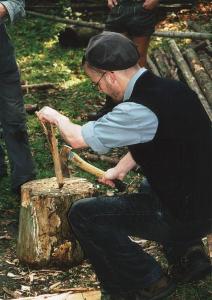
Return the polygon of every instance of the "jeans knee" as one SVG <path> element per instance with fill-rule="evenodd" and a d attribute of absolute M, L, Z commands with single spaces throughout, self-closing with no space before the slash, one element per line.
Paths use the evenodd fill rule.
<path fill-rule="evenodd" d="M 89 198 L 85 199 L 82 199 L 75 202 L 73 204 L 69 210 L 68 215 L 68 220 L 70 225 L 75 228 L 85 226 L 83 225 L 87 223 L 89 216 L 89 208 L 90 200 L 93 198 Z"/>

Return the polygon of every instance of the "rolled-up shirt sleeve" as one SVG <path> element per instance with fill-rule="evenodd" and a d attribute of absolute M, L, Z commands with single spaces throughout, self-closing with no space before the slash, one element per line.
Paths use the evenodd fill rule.
<path fill-rule="evenodd" d="M 6 8 L 8 12 L 10 19 L 11 22 L 13 22 L 17 20 L 17 19 L 25 16 L 25 8 L 24 10 L 25 5 L 25 1 L 23 0 L 9 0 L 7 1 L 0 1 L 0 3 L 4 5 Z"/>
<path fill-rule="evenodd" d="M 158 127 L 158 120 L 156 115 L 148 108 L 140 104 L 132 102 L 123 102 L 115 107 L 112 112 L 107 114 L 98 120 L 89 122 L 82 126 L 82 134 L 85 141 L 94 151 L 103 154 L 108 152 L 112 148 L 126 146 L 134 144 L 143 143 L 150 141 L 154 138 Z"/>

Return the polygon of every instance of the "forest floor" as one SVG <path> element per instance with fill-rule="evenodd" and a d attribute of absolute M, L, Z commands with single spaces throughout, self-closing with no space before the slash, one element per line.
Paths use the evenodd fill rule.
<path fill-rule="evenodd" d="M 24 96 L 25 103 L 38 104 L 39 108 L 45 105 L 49 105 L 55 108 L 79 124 L 85 123 L 88 112 L 99 110 L 104 101 L 104 96 L 93 90 L 88 78 L 86 78 L 81 68 L 81 58 L 83 54 L 83 49 L 62 49 L 58 42 L 58 34 L 66 25 L 54 23 L 41 19 L 28 17 L 13 26 L 7 26 L 16 49 L 17 58 L 21 71 L 22 79 L 27 83 L 53 82 L 57 87 L 41 91 L 29 90 Z M 18 232 L 18 222 L 20 199 L 10 192 L 10 179 L 6 177 L 0 181 L 1 194 L 0 199 L 0 299 L 7 299 L 51 293 L 59 290 L 63 291 L 70 288 L 98 289 L 98 282 L 90 266 L 89 262 L 85 261 L 82 265 L 66 270 L 48 268 L 39 270 L 21 264 L 16 255 L 16 244 Z M 54 177 L 53 165 L 46 141 L 35 115 L 27 115 L 27 123 L 31 147 L 37 170 L 37 178 Z M 210 7 L 203 5 L 191 11 L 183 11 L 171 14 L 157 26 L 160 30 L 186 30 L 188 21 L 192 19 L 199 23 L 205 30 L 210 31 L 211 25 L 210 21 L 211 17 Z M 212 288 L 211 277 L 194 284 L 178 285 L 176 292 L 168 300 L 201 300 L 212 299 Z M 154 243 L 145 242 L 144 248 L 158 259 L 165 269 L 167 267 L 165 259 L 160 251 L 160 247 Z M 131 188 L 136 190 L 136 183 L 140 179 L 135 173 L 131 172 L 127 178 L 128 183 L 132 183 Z M 85 177 L 96 185 L 98 185 L 93 177 L 74 169 L 75 176 Z M 152 38 L 151 49 L 163 43 L 165 39 Z M 115 157 L 122 155 L 126 149 L 115 150 L 109 154 Z M 106 170 L 110 165 L 104 162 L 97 162 L 96 165 Z M 101 187 L 103 191 L 112 193 L 110 189 Z M 186 39 L 183 43 L 188 43 L 191 41 Z M 134 176 L 138 178 L 134 181 Z"/>

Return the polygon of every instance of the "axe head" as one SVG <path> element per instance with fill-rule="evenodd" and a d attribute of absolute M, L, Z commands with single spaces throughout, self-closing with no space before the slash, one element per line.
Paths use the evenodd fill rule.
<path fill-rule="evenodd" d="M 70 156 L 71 150 L 73 148 L 69 147 L 71 146 L 63 145 L 60 152 L 60 157 L 61 167 L 62 173 L 64 177 L 70 177 L 70 174 L 68 166 L 68 160 Z"/>

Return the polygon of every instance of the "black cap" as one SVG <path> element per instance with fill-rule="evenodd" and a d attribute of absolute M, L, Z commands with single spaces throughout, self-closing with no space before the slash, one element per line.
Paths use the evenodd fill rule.
<path fill-rule="evenodd" d="M 119 70 L 123 70 L 131 67 L 135 65 L 138 61 L 140 56 L 136 46 L 131 40 L 121 34 L 113 32 L 105 31 L 100 34 L 93 36 L 90 40 L 87 47 L 83 61 L 87 61 L 90 65 L 96 68 L 111 71 Z"/>

